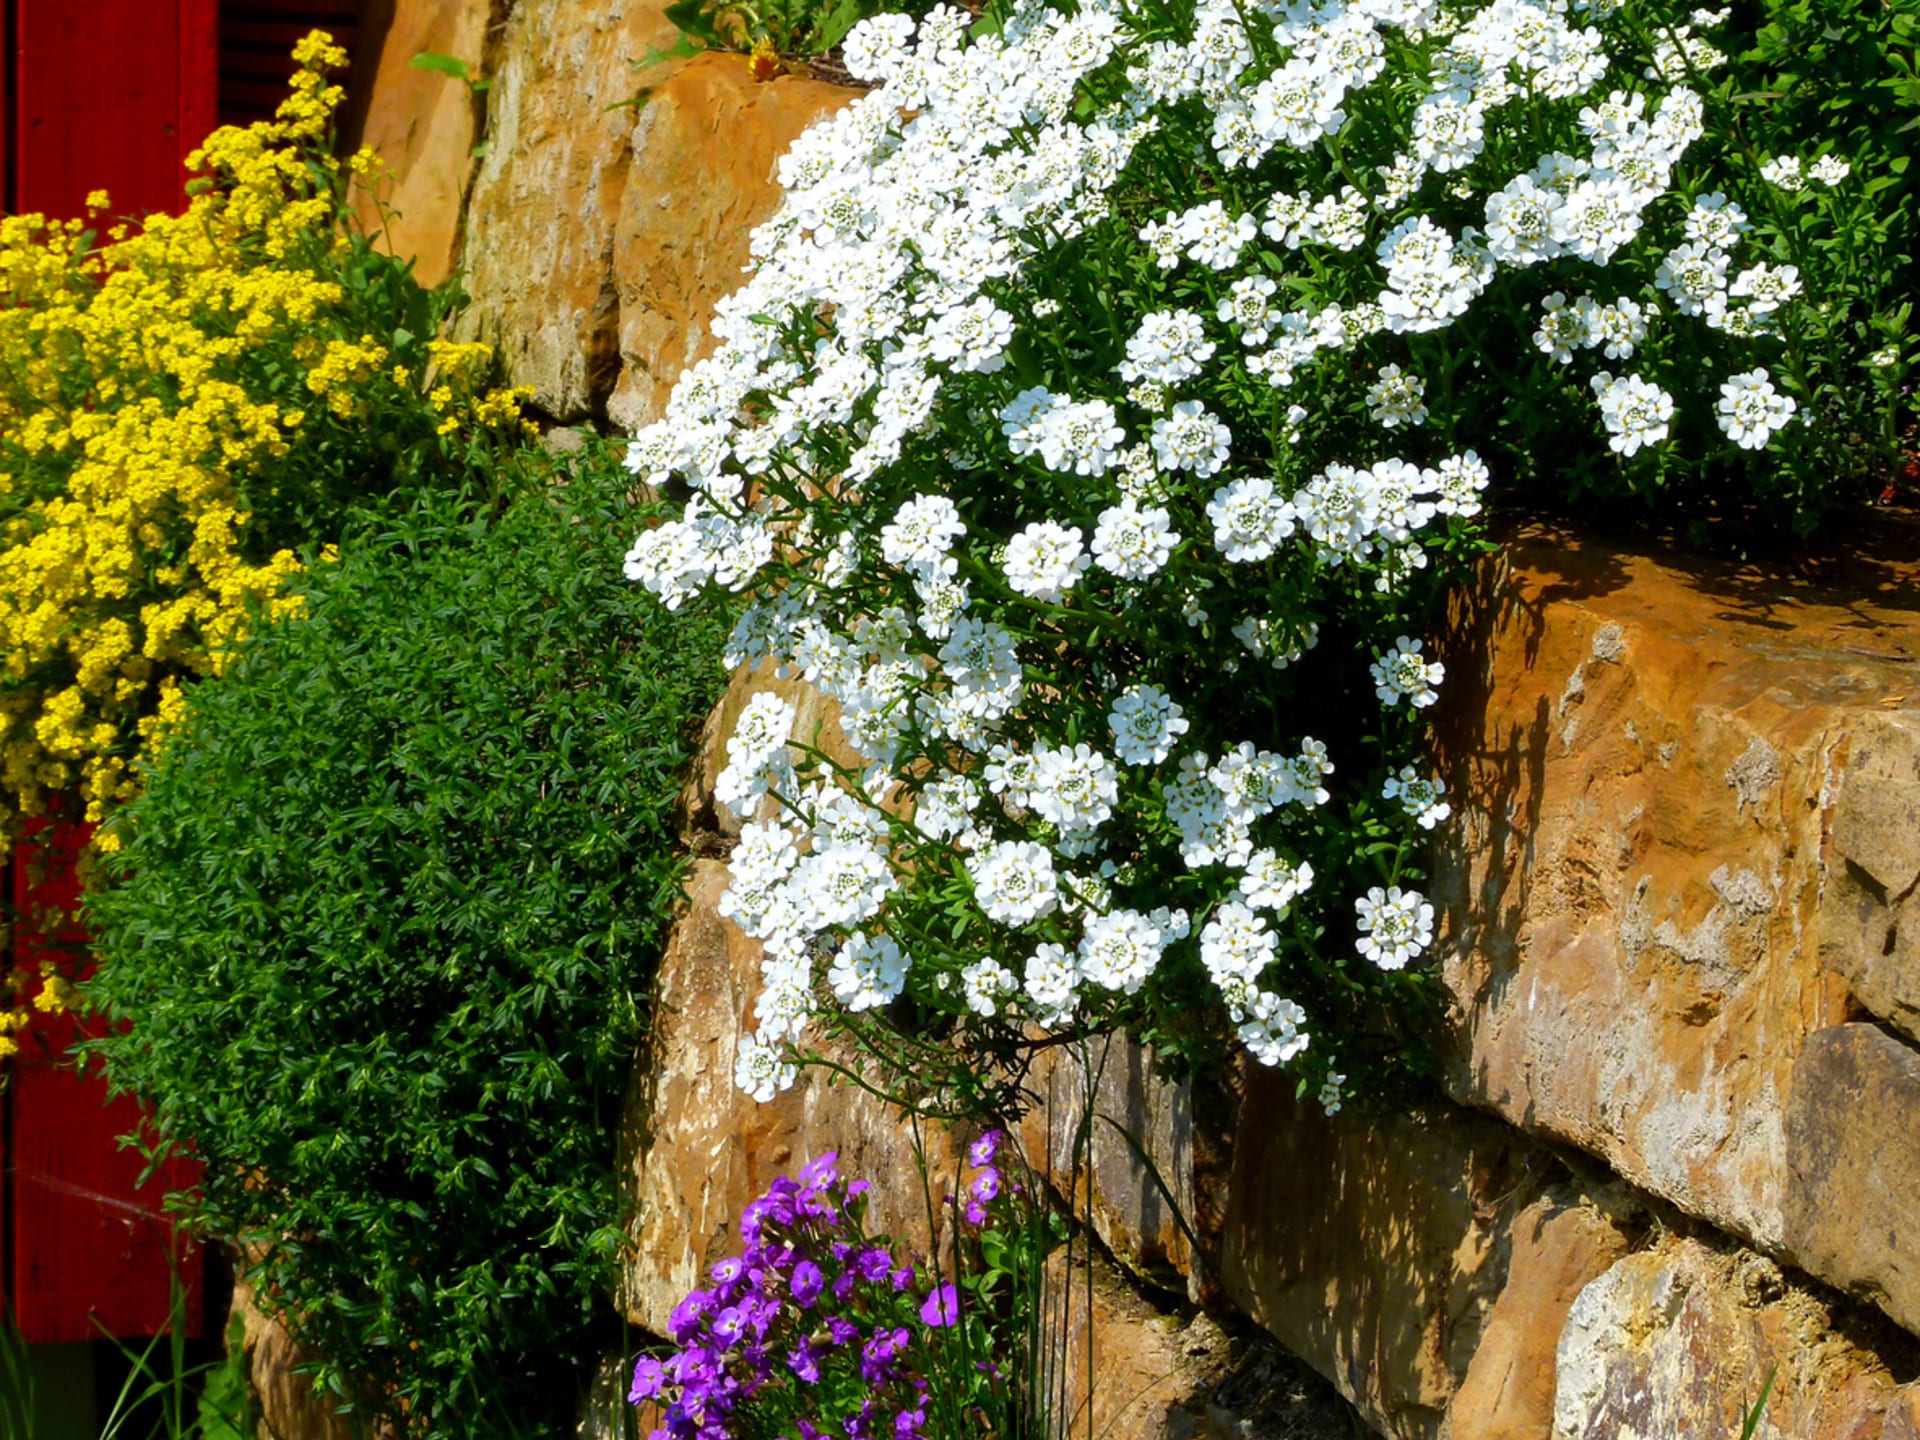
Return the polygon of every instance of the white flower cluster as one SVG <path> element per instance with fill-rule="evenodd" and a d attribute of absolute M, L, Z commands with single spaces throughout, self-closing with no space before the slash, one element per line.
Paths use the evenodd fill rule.
<path fill-rule="evenodd" d="M 1791 267 L 1730 268 L 1746 219 L 1722 194 L 1700 195 L 1659 265 L 1660 305 L 1591 279 L 1653 226 L 1677 165 L 1702 130 L 1702 102 L 1683 86 L 1607 90 L 1608 44 L 1560 0 L 1201 0 L 1189 31 L 1111 0 L 1081 0 L 1070 15 L 1027 0 L 990 34 L 954 7 L 863 22 L 845 40 L 848 69 L 877 87 L 804 134 L 778 165 L 786 201 L 753 238 L 753 276 L 714 316 L 720 351 L 690 369 L 628 455 L 636 473 L 692 488 L 683 516 L 639 536 L 625 569 L 672 608 L 709 587 L 745 594 L 726 658 L 805 679 L 836 701 L 855 764 L 796 759 L 791 705 L 765 694 L 748 704 L 731 737 L 719 798 L 746 816 L 723 910 L 765 945 L 765 990 L 737 1078 L 759 1096 L 792 1081 L 781 1047 L 800 1039 L 823 988 L 848 1010 L 876 1009 L 922 983 L 974 1012 L 1062 1027 L 1178 965 L 1207 976 L 1257 1059 L 1286 1064 L 1309 1045 L 1306 1010 L 1274 990 L 1288 914 L 1316 877 L 1287 847 L 1330 796 L 1328 746 L 1272 733 L 1311 723 L 1312 705 L 1231 704 L 1219 678 L 1254 656 L 1260 686 L 1290 682 L 1341 594 L 1393 595 L 1480 506 L 1489 470 L 1474 451 L 1435 443 L 1433 409 L 1456 382 L 1427 337 L 1456 324 L 1502 275 L 1544 266 L 1579 278 L 1546 298 L 1536 343 L 1563 366 L 1587 349 L 1627 361 L 1669 311 L 1737 336 L 1764 336 L 1800 287 Z M 1401 969 L 1431 945 L 1433 907 L 1397 886 L 1359 899 L 1354 950 L 1383 970 Z M 1613 449 L 1628 456 L 1667 437 L 1674 400 L 1638 374 L 1585 380 Z M 1403 634 L 1371 663 L 1372 687 L 1397 724 L 1435 704 L 1443 668 Z M 1358 170 L 1307 165 L 1368 106 L 1409 139 L 1368 194 Z M 1324 418 L 1288 392 L 1352 376 L 1372 440 L 1310 460 L 1305 438 Z M 1720 425 L 1739 446 L 1763 445 L 1795 409 L 1758 368 L 1724 384 Z M 1586 143 L 1489 175 L 1521 101 L 1561 103 Z M 970 910 L 967 961 L 929 976 L 928 927 L 908 921 L 924 887 Z M 1095 250 L 1138 255 L 1138 310 L 1114 286 L 1054 284 Z M 1441 783 L 1405 768 L 1385 786 L 1412 825 L 1431 828 L 1448 814 Z M 1166 168 L 1189 168 L 1196 138 L 1209 178 L 1185 206 L 1139 202 Z M 1163 641 L 1180 630 L 1230 651 L 1184 668 Z M 1485 228 L 1443 224 L 1428 191 L 1473 202 Z M 1364 278 L 1338 302 L 1312 279 L 1337 262 Z M 1390 57 L 1424 55 L 1409 85 Z M 1134 163 L 1159 143 L 1160 171 Z"/>

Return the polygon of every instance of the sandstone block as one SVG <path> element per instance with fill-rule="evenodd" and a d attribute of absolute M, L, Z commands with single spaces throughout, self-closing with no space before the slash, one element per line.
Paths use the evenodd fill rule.
<path fill-rule="evenodd" d="M 1813 1035 L 1796 1066 L 1786 1125 L 1791 1182 L 1786 1217 L 1788 1248 L 1815 1274 L 1878 1305 L 1907 1329 L 1920 1334 L 1920 1053 L 1871 1025 L 1849 1024 Z"/>
<path fill-rule="evenodd" d="M 1623 1259 L 1579 1293 L 1559 1341 L 1552 1440 L 1661 1440 L 1682 1436 L 1734 1436 L 1773 1377 L 1757 1440 L 1879 1440 L 1899 1434 L 1892 1417 L 1906 1404 L 1879 1358 L 1844 1338 L 1821 1301 L 1753 1252 L 1720 1253 L 1694 1240 L 1671 1237 L 1655 1248 Z"/>
<path fill-rule="evenodd" d="M 1218 1232 L 1219 1174 L 1209 1175 L 1203 1158 L 1218 1149 L 1195 1132 L 1191 1086 L 1166 1080 L 1152 1071 L 1152 1052 L 1123 1032 L 1074 1049 L 1051 1049 L 1038 1054 L 1025 1083 L 1037 1103 L 1022 1119 L 1022 1141 L 1030 1163 L 1045 1170 L 1059 1194 L 1070 1195 L 1114 1256 L 1134 1271 L 1201 1298 L 1205 1272 L 1196 1266 L 1187 1232 L 1191 1226 L 1197 1237 Z"/>
<path fill-rule="evenodd" d="M 1548 1157 L 1503 1125 L 1443 1106 L 1391 1118 L 1329 1117 L 1294 1099 L 1288 1077 L 1250 1066 L 1232 1156 L 1218 1262 L 1222 1285 L 1234 1304 L 1330 1379 L 1372 1425 L 1395 1440 L 1476 1439 L 1484 1435 L 1545 1436 L 1547 1416 L 1536 1381 L 1551 1374 L 1559 1320 L 1572 1296 L 1622 1254 L 1627 1240 L 1611 1220 L 1548 1184 L 1556 1168 Z"/>
<path fill-rule="evenodd" d="M 759 993 L 760 948 L 715 910 L 729 879 L 724 863 L 699 859 L 688 881 L 689 908 L 677 924 L 658 972 L 649 1041 L 627 1109 L 622 1143 L 633 1177 L 629 1190 L 638 1205 L 633 1240 L 615 1296 L 631 1323 L 663 1335 L 673 1306 L 702 1280 L 709 1265 L 737 1247 L 739 1214 L 774 1180 L 827 1151 L 837 1151 L 844 1173 L 874 1181 L 868 1224 L 925 1254 L 935 1244 L 928 1209 L 954 1188 L 964 1136 L 957 1139 L 936 1124 L 915 1128 L 898 1109 L 860 1087 L 812 1067 L 795 1086 L 765 1105 L 736 1088 L 732 1065 L 741 1038 L 755 1028 L 752 1006 Z M 861 1061 L 823 1046 L 827 1055 L 858 1074 Z M 921 1189 L 919 1162 L 925 1156 L 931 1191 Z"/>
<path fill-rule="evenodd" d="M 360 139 L 377 152 L 392 178 L 374 190 L 356 190 L 353 203 L 359 222 L 370 232 L 381 232 L 381 247 L 403 259 L 413 259 L 415 276 L 426 286 L 437 285 L 453 271 L 458 254 L 463 204 L 472 170 L 479 106 L 468 85 L 450 76 L 413 67 L 413 57 L 426 52 L 451 56 L 468 63 L 470 77 L 482 78 L 490 0 L 409 0 L 394 6 L 377 55 Z"/>
<path fill-rule="evenodd" d="M 487 96 L 488 150 L 474 177 L 465 224 L 464 264 L 471 305 L 461 320 L 460 334 L 496 345 L 512 383 L 533 387 L 535 404 L 558 421 L 579 420 L 605 403 L 618 371 L 618 303 L 612 272 L 612 239 L 632 161 L 633 110 L 608 108 L 634 99 L 643 84 L 665 78 L 658 70 L 642 74 L 633 65 L 652 47 L 668 48 L 678 36 L 658 0 L 613 0 L 585 8 L 558 0 L 522 0 L 510 10 Z"/>
<path fill-rule="evenodd" d="M 1447 1082 L 1453 1095 L 1530 1131 L 1599 1155 L 1625 1179 L 1768 1249 L 1785 1246 L 1786 1101 L 1798 1054 L 1811 1033 L 1853 1017 L 1827 912 L 1846 903 L 1820 862 L 1834 825 L 1852 846 L 1898 829 L 1867 769 L 1848 801 L 1852 756 L 1899 768 L 1895 739 L 1920 722 L 1909 656 L 1920 652 L 1920 621 L 1895 584 L 1832 590 L 1528 531 L 1479 590 L 1459 596 L 1449 623 L 1448 682 L 1436 727 L 1438 760 L 1458 817 L 1441 840 L 1433 889 L 1446 914 L 1439 959 L 1453 1014 Z"/>
<path fill-rule="evenodd" d="M 606 408 L 611 421 L 634 430 L 658 418 L 682 369 L 713 349 L 707 327 L 714 305 L 742 284 L 751 230 L 775 211 L 781 194 L 775 180 L 775 162 L 801 132 L 860 92 L 792 76 L 756 83 L 738 57 L 713 54 L 696 58 L 660 85 L 635 120 L 632 133 L 633 173 L 622 199 L 612 243 L 613 276 L 618 310 L 619 379 Z"/>
<path fill-rule="evenodd" d="M 1920 1040 L 1920 861 L 1920 715 L 1898 713 L 1874 716 L 1854 733 L 1833 805 L 1825 863 L 1829 896 L 1821 911 L 1820 956 L 1843 979 L 1866 1010 Z"/>

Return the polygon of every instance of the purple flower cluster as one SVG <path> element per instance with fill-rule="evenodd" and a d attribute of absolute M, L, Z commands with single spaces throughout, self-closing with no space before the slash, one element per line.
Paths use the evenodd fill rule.
<path fill-rule="evenodd" d="M 740 1226 L 745 1250 L 712 1266 L 708 1286 L 691 1291 L 672 1312 L 668 1334 L 676 1350 L 664 1359 L 643 1356 L 636 1365 L 629 1400 L 658 1407 L 660 1419 L 649 1440 L 727 1440 L 738 1430 L 810 1440 L 915 1440 L 926 1428 L 929 1393 L 925 1349 L 912 1322 L 931 1330 L 955 1325 L 961 1316 L 962 1295 L 952 1282 L 922 1283 L 914 1263 L 899 1261 L 885 1237 L 868 1238 L 863 1228 L 868 1182 L 843 1178 L 830 1152 L 807 1165 L 797 1179 L 782 1177 L 744 1210 Z M 964 1216 L 976 1226 L 988 1219 L 987 1205 L 1001 1194 L 1000 1173 L 992 1164 L 1001 1136 L 995 1130 L 969 1147 L 968 1160 L 976 1173 L 965 1189 Z"/>

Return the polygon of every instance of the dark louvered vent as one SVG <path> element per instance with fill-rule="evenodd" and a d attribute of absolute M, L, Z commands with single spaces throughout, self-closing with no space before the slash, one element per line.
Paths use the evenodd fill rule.
<path fill-rule="evenodd" d="M 352 54 L 358 32 L 363 0 L 219 0 L 219 32 L 218 116 L 221 124 L 245 124 L 270 118 L 286 92 L 286 82 L 293 69 L 290 54 L 297 41 L 314 28 L 325 29 Z"/>

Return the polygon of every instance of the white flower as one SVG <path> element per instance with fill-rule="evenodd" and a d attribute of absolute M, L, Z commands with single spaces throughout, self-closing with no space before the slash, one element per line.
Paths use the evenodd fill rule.
<path fill-rule="evenodd" d="M 833 842 L 820 846 L 799 862 L 791 882 L 814 922 L 812 929 L 853 926 L 877 914 L 885 898 L 897 885 L 885 853 L 870 844 Z"/>
<path fill-rule="evenodd" d="M 1054 911 L 1060 902 L 1052 855 L 1045 847 L 1031 842 L 1013 841 L 987 846 L 966 865 L 982 908 L 991 919 L 1017 928 Z"/>
<path fill-rule="evenodd" d="M 1420 425 L 1428 418 L 1428 411 L 1424 402 L 1425 384 L 1418 376 L 1404 373 L 1397 364 L 1389 364 L 1381 369 L 1375 383 L 1368 387 L 1366 397 L 1371 417 L 1389 429 L 1403 425 Z"/>
<path fill-rule="evenodd" d="M 1415 708 L 1425 708 L 1437 702 L 1437 686 L 1444 680 L 1444 666 L 1439 662 L 1427 662 L 1422 652 L 1422 642 L 1400 635 L 1392 649 L 1377 657 L 1369 668 L 1381 703 L 1392 706 L 1405 699 Z"/>
<path fill-rule="evenodd" d="M 1667 437 L 1675 405 L 1670 395 L 1635 374 L 1617 379 L 1605 371 L 1595 374 L 1590 383 L 1597 397 L 1609 436 L 1609 447 L 1621 455 L 1632 456 L 1641 448 Z"/>
<path fill-rule="evenodd" d="M 1271 478 L 1249 477 L 1236 480 L 1215 492 L 1205 511 L 1214 528 L 1215 545 L 1228 561 L 1250 564 L 1270 557 L 1280 543 L 1292 536 L 1295 530 L 1293 506 L 1275 494 Z"/>
<path fill-rule="evenodd" d="M 1222 202 L 1214 200 L 1186 212 L 1177 221 L 1179 235 L 1186 245 L 1188 257 L 1196 262 L 1217 270 L 1229 269 L 1236 263 L 1241 249 L 1255 237 L 1257 229 L 1252 216 L 1244 214 L 1234 217 L 1226 216 Z"/>
<path fill-rule="evenodd" d="M 1480 497 L 1491 479 L 1488 469 L 1472 449 L 1463 454 L 1443 460 L 1435 471 L 1434 484 L 1436 493 L 1435 508 L 1438 513 L 1471 516 L 1478 514 L 1482 508 Z"/>
<path fill-rule="evenodd" d="M 1837 155 L 1827 154 L 1816 160 L 1807 170 L 1808 176 L 1823 185 L 1830 187 L 1837 185 L 1847 178 L 1851 171 L 1851 165 Z"/>
<path fill-rule="evenodd" d="M 1244 741 L 1222 755 L 1220 761 L 1207 771 L 1207 777 L 1220 793 L 1225 803 L 1227 819 L 1241 825 L 1246 825 L 1270 812 L 1294 796 L 1289 764 L 1283 756 L 1257 748 L 1251 741 Z"/>
<path fill-rule="evenodd" d="M 1734 375 L 1722 384 L 1717 408 L 1719 426 L 1739 447 L 1756 450 L 1764 447 L 1773 434 L 1784 428 L 1798 409 L 1794 398 L 1776 392 L 1767 369 L 1757 368 L 1751 371 Z"/>
<path fill-rule="evenodd" d="M 1295 1002 L 1255 988 L 1242 1005 L 1244 1017 L 1236 1032 L 1258 1063 L 1271 1067 L 1289 1063 L 1308 1047 L 1309 1037 L 1303 1028 L 1307 1018 L 1305 1011 Z"/>
<path fill-rule="evenodd" d="M 797 1067 L 782 1060 L 783 1051 L 780 1046 L 763 1044 L 757 1035 L 747 1034 L 740 1040 L 736 1054 L 735 1079 L 736 1087 L 749 1095 L 757 1103 L 769 1103 L 776 1094 L 790 1087 L 797 1077 Z"/>
<path fill-rule="evenodd" d="M 1064 945 L 1047 943 L 1039 946 L 1025 966 L 1025 991 L 1036 1010 L 1039 1023 L 1049 1029 L 1060 1028 L 1071 1021 L 1076 1005 L 1076 992 L 1080 978 L 1073 955 Z"/>
<path fill-rule="evenodd" d="M 990 718 L 1000 717 L 1015 708 L 1024 692 L 1023 671 L 1013 635 L 1002 625 L 968 616 L 955 622 L 951 635 L 937 654 L 951 687 L 955 703 L 965 712 Z"/>
<path fill-rule="evenodd" d="M 1347 1078 L 1344 1074 L 1336 1071 L 1329 1071 L 1318 1093 L 1317 1099 L 1325 1114 L 1331 1116 L 1340 1113 L 1342 1107 L 1343 1087 Z"/>
<path fill-rule="evenodd" d="M 1165 566 L 1180 538 L 1170 527 L 1167 509 L 1159 507 L 1143 508 L 1129 498 L 1102 512 L 1097 523 L 1092 545 L 1094 561 L 1102 568 L 1124 579 L 1141 580 L 1148 578 Z"/>
<path fill-rule="evenodd" d="M 1791 156 L 1776 156 L 1764 162 L 1761 167 L 1762 178 L 1784 190 L 1796 192 L 1805 188 L 1805 178 L 1803 172 L 1803 163 L 1800 158 Z"/>
<path fill-rule="evenodd" d="M 1062 526 L 1052 521 L 1039 521 L 1030 525 L 1009 542 L 1004 570 L 1010 587 L 1029 598 L 1058 603 L 1092 564 L 1091 558 L 1083 553 L 1083 534 L 1075 527 Z"/>
<path fill-rule="evenodd" d="M 1358 915 L 1358 952 L 1384 970 L 1400 970 L 1411 960 L 1426 950 L 1432 940 L 1433 908 L 1420 893 L 1395 886 L 1387 889 L 1376 886 L 1355 902 Z"/>
<path fill-rule="evenodd" d="M 1012 317 L 981 296 L 965 306 L 945 312 L 929 329 L 928 355 L 933 359 L 950 365 L 956 370 L 981 373 L 995 373 L 1005 366 L 1004 352 L 1013 335 Z"/>
<path fill-rule="evenodd" d="M 1696 198 L 1684 222 L 1685 233 L 1688 240 L 1698 242 L 1710 248 L 1730 250 L 1748 228 L 1748 216 L 1722 192 L 1714 191 Z"/>
<path fill-rule="evenodd" d="M 1756 314 L 1767 314 L 1799 294 L 1802 288 L 1797 267 L 1790 265 L 1776 267 L 1763 263 L 1739 273 L 1727 291 L 1732 298 L 1749 298 L 1749 307 Z"/>
<path fill-rule="evenodd" d="M 840 947 L 826 978 L 837 999 L 851 1011 L 858 1012 L 886 1005 L 898 996 L 904 987 L 910 961 L 891 937 L 858 933 Z"/>
<path fill-rule="evenodd" d="M 1554 258 L 1559 252 L 1559 244 L 1553 237 L 1553 217 L 1559 198 L 1529 176 L 1521 175 L 1487 199 L 1487 248 L 1496 260 L 1509 265 L 1526 266 Z"/>
<path fill-rule="evenodd" d="M 890 564 L 910 569 L 929 571 L 950 575 L 957 569 L 957 562 L 948 553 L 954 543 L 967 529 L 952 501 L 946 497 L 920 494 L 905 502 L 881 532 L 882 557 Z"/>
<path fill-rule="evenodd" d="M 1424 829 L 1431 830 L 1452 814 L 1450 804 L 1440 799 L 1446 788 L 1443 780 L 1423 776 L 1409 764 L 1385 781 L 1382 793 L 1384 799 L 1398 800 L 1405 813 Z"/>
<path fill-rule="evenodd" d="M 1564 293 L 1556 291 L 1543 298 L 1540 327 L 1532 338 L 1539 349 L 1561 364 L 1571 363 L 1573 350 L 1591 345 L 1587 312 L 1577 303 L 1570 306 Z"/>
<path fill-rule="evenodd" d="M 1134 765 L 1160 764 L 1168 758 L 1175 739 L 1190 728 L 1180 707 L 1164 691 L 1154 685 L 1140 684 L 1131 687 L 1119 696 L 1108 716 L 1108 722 L 1115 741 L 1115 751 L 1122 762 Z"/>
<path fill-rule="evenodd" d="M 763 691 L 753 696 L 742 710 L 726 747 L 730 766 L 751 774 L 758 774 L 784 753 L 797 717 L 797 707 L 776 693 Z"/>
<path fill-rule="evenodd" d="M 1277 290 L 1277 284 L 1270 276 L 1258 275 L 1237 279 L 1230 288 L 1228 297 L 1219 302 L 1215 317 L 1223 323 L 1231 323 L 1239 327 L 1241 343 L 1248 347 L 1262 345 L 1267 339 L 1272 319 L 1271 299 Z"/>
<path fill-rule="evenodd" d="M 1630 357 L 1647 332 L 1645 312 L 1641 306 L 1630 298 L 1622 296 L 1610 304 L 1599 304 L 1583 296 L 1588 344 L 1601 348 L 1607 359 L 1622 359 Z"/>
<path fill-rule="evenodd" d="M 1246 905 L 1230 901 L 1220 905 L 1201 932 L 1200 945 L 1202 963 L 1216 984 L 1224 988 L 1235 981 L 1253 984 L 1272 959 L 1277 945 L 1277 937 L 1268 930 L 1266 919 Z"/>
<path fill-rule="evenodd" d="M 1133 994 L 1159 963 L 1164 944 L 1160 930 L 1146 917 L 1130 910 L 1123 909 L 1089 919 L 1078 952 L 1078 966 L 1084 978 L 1106 989 Z"/>
<path fill-rule="evenodd" d="M 1670 296 L 1679 313 L 1686 316 L 1712 316 L 1725 308 L 1728 253 L 1705 240 L 1695 240 L 1678 247 L 1663 257 L 1655 272 L 1655 286 Z"/>
<path fill-rule="evenodd" d="M 1117 798 L 1117 773 L 1111 761 L 1083 741 L 1072 747 L 1037 746 L 1035 752 L 1036 769 L 1027 797 L 1028 807 L 1064 832 L 1091 831 L 1108 821 Z"/>
<path fill-rule="evenodd" d="M 1248 860 L 1245 873 L 1238 886 L 1241 897 L 1247 905 L 1284 913 L 1294 898 L 1310 888 L 1314 877 L 1311 865 L 1304 863 L 1294 865 L 1269 848 L 1254 851 Z"/>
<path fill-rule="evenodd" d="M 996 1016 L 1000 1003 L 1019 991 L 1019 981 L 1013 973 L 993 958 L 986 957 L 962 969 L 965 1003 L 973 1013 L 986 1017 Z"/>
<path fill-rule="evenodd" d="M 1058 396 L 1038 424 L 1037 445 L 1043 464 L 1058 472 L 1085 475 L 1101 475 L 1111 467 L 1116 450 L 1125 443 L 1125 434 L 1110 403 L 1102 400 L 1075 403 Z"/>
<path fill-rule="evenodd" d="M 1206 339 L 1202 319 L 1192 311 L 1160 311 L 1147 314 L 1127 343 L 1126 358 L 1119 367 L 1120 376 L 1127 381 L 1147 381 L 1163 385 L 1172 385 L 1200 374 L 1205 363 L 1216 351 L 1215 343 Z"/>
<path fill-rule="evenodd" d="M 1152 425 L 1151 442 L 1160 465 L 1167 470 L 1190 471 L 1203 478 L 1217 473 L 1226 463 L 1232 441 L 1231 431 L 1197 401 L 1186 401 L 1175 405 L 1169 416 L 1156 420 Z"/>

